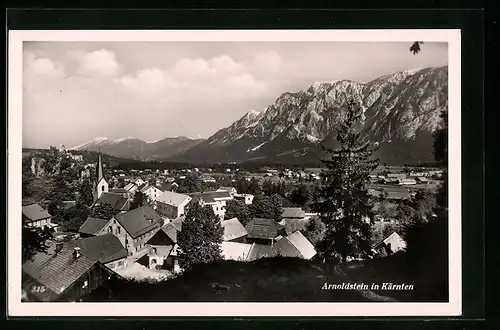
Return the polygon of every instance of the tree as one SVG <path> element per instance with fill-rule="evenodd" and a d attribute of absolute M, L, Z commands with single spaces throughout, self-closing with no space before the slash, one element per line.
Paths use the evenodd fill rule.
<path fill-rule="evenodd" d="M 252 218 L 256 217 L 260 218 L 264 218 L 273 219 L 279 221 L 281 217 L 283 211 L 282 206 L 282 200 L 281 196 L 277 195 L 273 195 L 271 196 L 261 196 L 255 197 L 253 203 L 249 207 Z"/>
<path fill-rule="evenodd" d="M 90 208 L 83 204 L 78 202 L 76 205 L 63 211 L 60 217 L 59 223 L 61 224 L 61 231 L 72 231 L 77 232 L 81 226 L 87 219 L 90 213 Z"/>
<path fill-rule="evenodd" d="M 320 252 L 328 259 L 336 259 L 340 258 L 345 262 L 348 256 L 371 255 L 371 228 L 365 219 L 372 217 L 371 211 L 373 206 L 366 187 L 369 182 L 369 175 L 378 165 L 378 160 L 372 159 L 373 151 L 368 142 L 361 141 L 358 127 L 362 114 L 361 108 L 353 101 L 349 101 L 337 135 L 337 140 L 341 147 L 337 149 L 323 147 L 330 157 L 322 160 L 325 166 L 321 174 L 321 186 L 318 191 L 318 200 L 316 204 L 317 210 L 326 226 L 326 233 L 324 239 L 317 245 Z"/>
<path fill-rule="evenodd" d="M 146 204 L 146 196 L 140 191 L 136 191 L 134 195 L 133 201 L 131 202 L 130 206 L 130 210 L 132 210 L 142 206 Z"/>
<path fill-rule="evenodd" d="M 410 48 L 410 53 L 411 51 L 414 55 L 420 52 L 421 48 L 420 50 L 420 45 L 424 43 L 421 41 L 417 41 L 415 42 L 414 42 Z"/>
<path fill-rule="evenodd" d="M 118 211 L 114 210 L 112 206 L 110 204 L 104 203 L 105 204 L 101 204 L 97 205 L 90 209 L 89 215 L 90 217 L 102 219 L 107 220 L 111 219 L 112 217 L 118 213 Z"/>
<path fill-rule="evenodd" d="M 251 213 L 249 208 L 244 202 L 236 200 L 230 200 L 226 202 L 226 207 L 225 218 L 227 219 L 231 219 L 236 217 L 243 225 L 246 225 L 251 219 Z"/>
<path fill-rule="evenodd" d="M 308 187 L 305 184 L 301 184 L 295 188 L 292 192 L 290 196 L 290 200 L 295 204 L 299 206 L 305 206 L 308 202 L 310 198 L 310 192 Z"/>
<path fill-rule="evenodd" d="M 314 217 L 310 219 L 305 228 L 305 232 L 304 233 L 307 239 L 315 246 L 321 241 L 325 238 L 324 237 L 326 231 L 326 227 L 319 217 Z"/>
<path fill-rule="evenodd" d="M 47 227 L 42 228 L 32 227 L 23 227 L 22 234 L 22 258 L 23 262 L 30 260 L 37 253 L 42 252 L 46 253 L 49 246 L 48 244 L 51 239 L 53 239 L 53 229 L 46 226 Z"/>
<path fill-rule="evenodd" d="M 182 226 L 182 231 L 178 233 L 177 242 L 180 248 L 180 265 L 183 269 L 187 269 L 198 263 L 206 263 L 221 259 L 221 252 L 220 243 L 221 245 L 224 230 L 220 223 L 220 219 L 215 215 L 211 206 L 202 207 L 196 202 L 188 211 Z"/>
<path fill-rule="evenodd" d="M 188 173 L 190 174 L 187 174 L 185 179 L 180 181 L 179 184 L 178 191 L 181 193 L 189 193 L 200 192 L 202 187 L 201 186 L 201 181 L 199 181 L 197 175 L 193 173 Z"/>
<path fill-rule="evenodd" d="M 79 201 L 83 204 L 89 206 L 93 205 L 93 200 L 94 196 L 93 195 L 93 188 L 89 180 L 85 178 L 80 184 L 78 188 L 79 197 Z"/>

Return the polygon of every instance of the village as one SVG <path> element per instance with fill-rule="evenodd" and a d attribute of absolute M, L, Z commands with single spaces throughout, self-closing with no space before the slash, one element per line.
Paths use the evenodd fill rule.
<path fill-rule="evenodd" d="M 50 201 L 24 201 L 22 210 L 24 227 L 49 229 L 54 233 L 45 252 L 38 252 L 23 264 L 23 295 L 27 301 L 56 301 L 63 300 L 78 301 L 113 277 L 137 280 L 169 280 L 184 271 L 179 263 L 180 251 L 177 238 L 182 229 L 186 214 L 192 205 L 210 206 L 223 228 L 223 237 L 220 246 L 223 258 L 227 260 L 250 261 L 268 257 L 278 256 L 312 259 L 316 257 L 314 226 L 307 226 L 319 217 L 310 207 L 310 192 L 320 178 L 321 168 L 309 168 L 301 170 L 262 168 L 259 172 L 240 174 L 238 169 L 229 168 L 217 171 L 193 167 L 174 170 L 123 170 L 106 166 L 99 152 L 97 162 L 88 161 L 80 154 L 75 154 L 62 146 L 58 149 L 52 148 L 58 162 L 69 161 L 69 168 L 77 168 L 78 181 L 92 182 L 92 199 L 88 209 L 98 210 L 104 206 L 112 209 L 111 216 L 88 216 L 75 222 L 77 226 L 66 226 L 48 211 Z M 387 224 L 398 222 L 397 213 L 390 214 L 389 210 L 395 210 L 398 204 L 413 199 L 419 190 L 436 189 L 443 171 L 419 169 L 408 173 L 377 172 L 370 176 L 371 185 L 368 192 L 376 201 L 374 208 L 376 214 L 374 228 L 382 226 L 378 237 L 373 239 L 374 256 L 385 256 L 405 249 L 406 243 L 396 230 L 386 229 Z M 255 202 L 265 205 L 264 198 L 278 195 L 281 199 L 277 208 L 279 215 L 265 217 L 249 210 Z M 30 176 L 43 179 L 46 160 L 39 154 L 27 153 L 25 159 Z M 62 210 L 71 210 L 79 202 L 80 192 L 74 192 L 75 199 L 62 201 Z M 258 210 L 265 206 L 253 205 Z"/>

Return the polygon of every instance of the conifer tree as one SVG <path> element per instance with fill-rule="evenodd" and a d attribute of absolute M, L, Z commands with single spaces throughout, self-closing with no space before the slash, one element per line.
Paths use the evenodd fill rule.
<path fill-rule="evenodd" d="M 222 243 L 223 231 L 219 218 L 215 215 L 211 206 L 202 207 L 198 203 L 194 203 L 189 209 L 182 224 L 182 230 L 178 235 L 178 244 L 181 250 L 180 257 L 180 266 L 186 270 L 195 264 L 200 263 L 206 263 L 221 259 L 221 251 L 220 244 Z"/>
<path fill-rule="evenodd" d="M 325 166 L 321 174 L 321 182 L 317 193 L 315 205 L 322 221 L 326 226 L 326 232 L 324 237 L 317 247 L 320 253 L 328 260 L 341 259 L 345 262 L 348 256 L 362 256 L 371 254 L 371 246 L 370 242 L 371 232 L 370 224 L 365 220 L 372 217 L 371 211 L 373 206 L 366 187 L 369 181 L 369 175 L 378 165 L 378 161 L 372 158 L 374 150 L 367 141 L 363 141 L 360 136 L 359 124 L 362 117 L 362 110 L 353 100 L 346 103 L 346 110 L 336 138 L 340 145 L 339 148 L 324 148 L 328 154 L 328 158 L 321 160 Z"/>

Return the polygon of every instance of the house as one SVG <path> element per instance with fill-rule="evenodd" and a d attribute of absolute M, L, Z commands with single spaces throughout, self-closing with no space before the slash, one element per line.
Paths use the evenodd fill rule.
<path fill-rule="evenodd" d="M 237 200 L 244 202 L 247 206 L 248 205 L 252 204 L 254 199 L 254 195 L 250 194 L 234 194 L 233 197 L 236 201 Z"/>
<path fill-rule="evenodd" d="M 416 182 L 423 184 L 428 184 L 429 182 L 429 181 L 426 177 L 420 176 L 415 178 Z"/>
<path fill-rule="evenodd" d="M 134 194 L 137 189 L 138 189 L 138 185 L 137 185 L 133 182 L 131 182 L 127 184 L 122 188 L 126 190 L 128 190 L 126 191 L 130 194 Z"/>
<path fill-rule="evenodd" d="M 219 187 L 221 188 L 217 189 L 217 192 L 221 191 L 225 191 L 229 192 L 233 197 L 236 193 L 237 195 L 237 189 L 233 187 Z"/>
<path fill-rule="evenodd" d="M 283 208 L 282 216 L 281 214 L 282 219 L 291 219 L 300 220 L 305 218 L 305 212 L 302 208 L 294 207 L 286 207 L 288 208 Z"/>
<path fill-rule="evenodd" d="M 146 184 L 146 180 L 145 182 L 142 178 L 138 178 L 134 181 L 135 185 L 137 185 L 139 187 L 145 184 Z"/>
<path fill-rule="evenodd" d="M 255 243 L 260 244 L 271 245 L 274 243 L 275 239 L 282 230 L 282 228 L 276 221 L 272 219 L 258 218 L 254 218 L 247 224 L 245 228 L 247 231 L 247 239 Z"/>
<path fill-rule="evenodd" d="M 178 229 L 171 223 L 167 223 L 150 238 L 146 241 L 146 245 L 148 252 L 145 256 L 138 260 L 138 262 L 151 269 L 162 269 L 178 271 L 179 269 L 177 256 L 171 253 L 175 251 L 177 240 Z"/>
<path fill-rule="evenodd" d="M 22 217 L 24 226 L 31 227 L 35 227 L 42 228 L 46 226 L 51 226 L 51 221 L 52 217 L 47 210 L 43 209 L 40 205 L 35 203 L 35 204 L 26 205 L 22 207 Z"/>
<path fill-rule="evenodd" d="M 253 245 L 249 244 L 227 241 L 223 241 L 221 245 L 222 254 L 223 258 L 227 260 L 246 261 L 250 255 L 250 251 Z"/>
<path fill-rule="evenodd" d="M 110 233 L 107 234 L 70 241 L 67 244 L 69 248 L 79 247 L 82 254 L 97 261 L 110 269 L 116 269 L 125 268 L 127 265 L 127 259 L 128 253 L 117 237 Z"/>
<path fill-rule="evenodd" d="M 100 218 L 88 217 L 85 222 L 81 225 L 78 231 L 80 235 L 81 238 L 96 236 L 100 235 L 103 230 L 106 226 L 108 224 L 109 220 L 101 219 Z"/>
<path fill-rule="evenodd" d="M 121 195 L 121 196 L 129 198 L 130 197 L 129 192 L 127 189 L 121 188 L 112 188 L 114 189 L 109 189 L 109 193 L 118 194 L 116 195 Z"/>
<path fill-rule="evenodd" d="M 248 233 L 245 228 L 237 218 L 234 218 L 222 221 L 221 224 L 224 230 L 223 241 L 244 242 L 245 238 Z"/>
<path fill-rule="evenodd" d="M 235 198 L 227 191 L 206 191 L 208 192 L 190 194 L 194 201 L 191 202 L 198 202 L 201 206 L 210 205 L 212 206 L 214 212 L 222 221 L 225 216 L 225 212 L 226 202 Z"/>
<path fill-rule="evenodd" d="M 406 178 L 406 174 L 402 173 L 388 173 L 386 176 L 387 178 L 392 179 L 396 179 L 396 180 L 400 179 L 404 179 Z"/>
<path fill-rule="evenodd" d="M 150 201 L 155 202 L 156 202 L 158 198 L 163 192 L 163 191 L 156 187 L 152 185 L 145 185 L 141 190 L 141 191 Z"/>
<path fill-rule="evenodd" d="M 287 257 L 297 257 L 305 259 L 311 259 L 316 255 L 316 251 L 314 247 L 304 235 L 299 231 L 295 231 L 294 233 L 286 237 L 280 239 L 273 245 L 273 249 L 276 251 L 276 255 Z"/>
<path fill-rule="evenodd" d="M 185 214 L 186 207 L 192 198 L 190 196 L 169 191 L 164 191 L 157 199 L 157 212 L 162 216 L 170 220 L 178 218 Z"/>
<path fill-rule="evenodd" d="M 200 174 L 199 180 L 203 182 L 204 183 L 215 183 L 216 181 L 214 177 L 208 175 L 202 174 L 201 176 Z"/>
<path fill-rule="evenodd" d="M 22 265 L 22 288 L 26 295 L 28 301 L 39 301 L 43 302 L 60 301 L 79 301 L 96 289 L 104 285 L 113 277 L 120 277 L 120 276 L 97 260 L 90 257 L 82 253 L 80 247 L 70 247 L 61 243 L 51 244 L 46 252 L 38 252 L 29 260 Z"/>
<path fill-rule="evenodd" d="M 400 235 L 394 232 L 373 246 L 373 250 L 379 255 L 377 256 L 384 257 L 402 250 L 406 249 L 406 243 Z"/>
<path fill-rule="evenodd" d="M 398 182 L 399 185 L 415 185 L 417 182 L 413 179 L 399 179 Z"/>
<path fill-rule="evenodd" d="M 114 210 L 117 211 L 124 212 L 128 210 L 130 206 L 130 202 L 129 198 L 126 197 L 121 194 L 117 194 L 108 192 L 103 192 L 105 193 L 102 193 L 98 200 L 94 202 L 94 206 L 105 204 L 107 204 L 111 205 Z"/>
<path fill-rule="evenodd" d="M 391 200 L 406 200 L 411 198 L 411 194 L 409 191 L 405 190 L 400 190 L 394 191 L 388 190 L 390 191 L 387 191 L 386 199 Z"/>
<path fill-rule="evenodd" d="M 149 206 L 141 206 L 141 207 L 122 213 L 115 215 L 104 228 L 101 233 L 112 233 L 119 238 L 121 243 L 127 250 L 130 255 L 135 255 L 143 251 L 145 248 L 146 241 L 163 225 L 163 221 L 160 215 L 153 209 Z"/>
<path fill-rule="evenodd" d="M 284 227 L 284 232 L 285 230 L 286 235 L 290 235 L 299 230 L 305 230 L 310 218 L 305 218 L 301 219 L 282 219 L 279 223 L 280 225 Z"/>

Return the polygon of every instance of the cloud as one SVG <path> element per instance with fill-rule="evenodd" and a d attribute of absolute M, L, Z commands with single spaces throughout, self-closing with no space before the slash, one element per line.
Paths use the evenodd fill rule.
<path fill-rule="evenodd" d="M 274 72 L 279 69 L 283 62 L 282 57 L 277 53 L 273 51 L 263 51 L 255 54 L 254 59 L 254 65 L 256 70 L 262 72 Z"/>
<path fill-rule="evenodd" d="M 95 51 L 82 55 L 79 59 L 79 73 L 85 75 L 92 75 L 97 74 L 107 76 L 113 76 L 117 74 L 120 70 L 120 66 L 118 62 L 114 53 L 104 49 L 100 49 L 102 50 Z"/>

